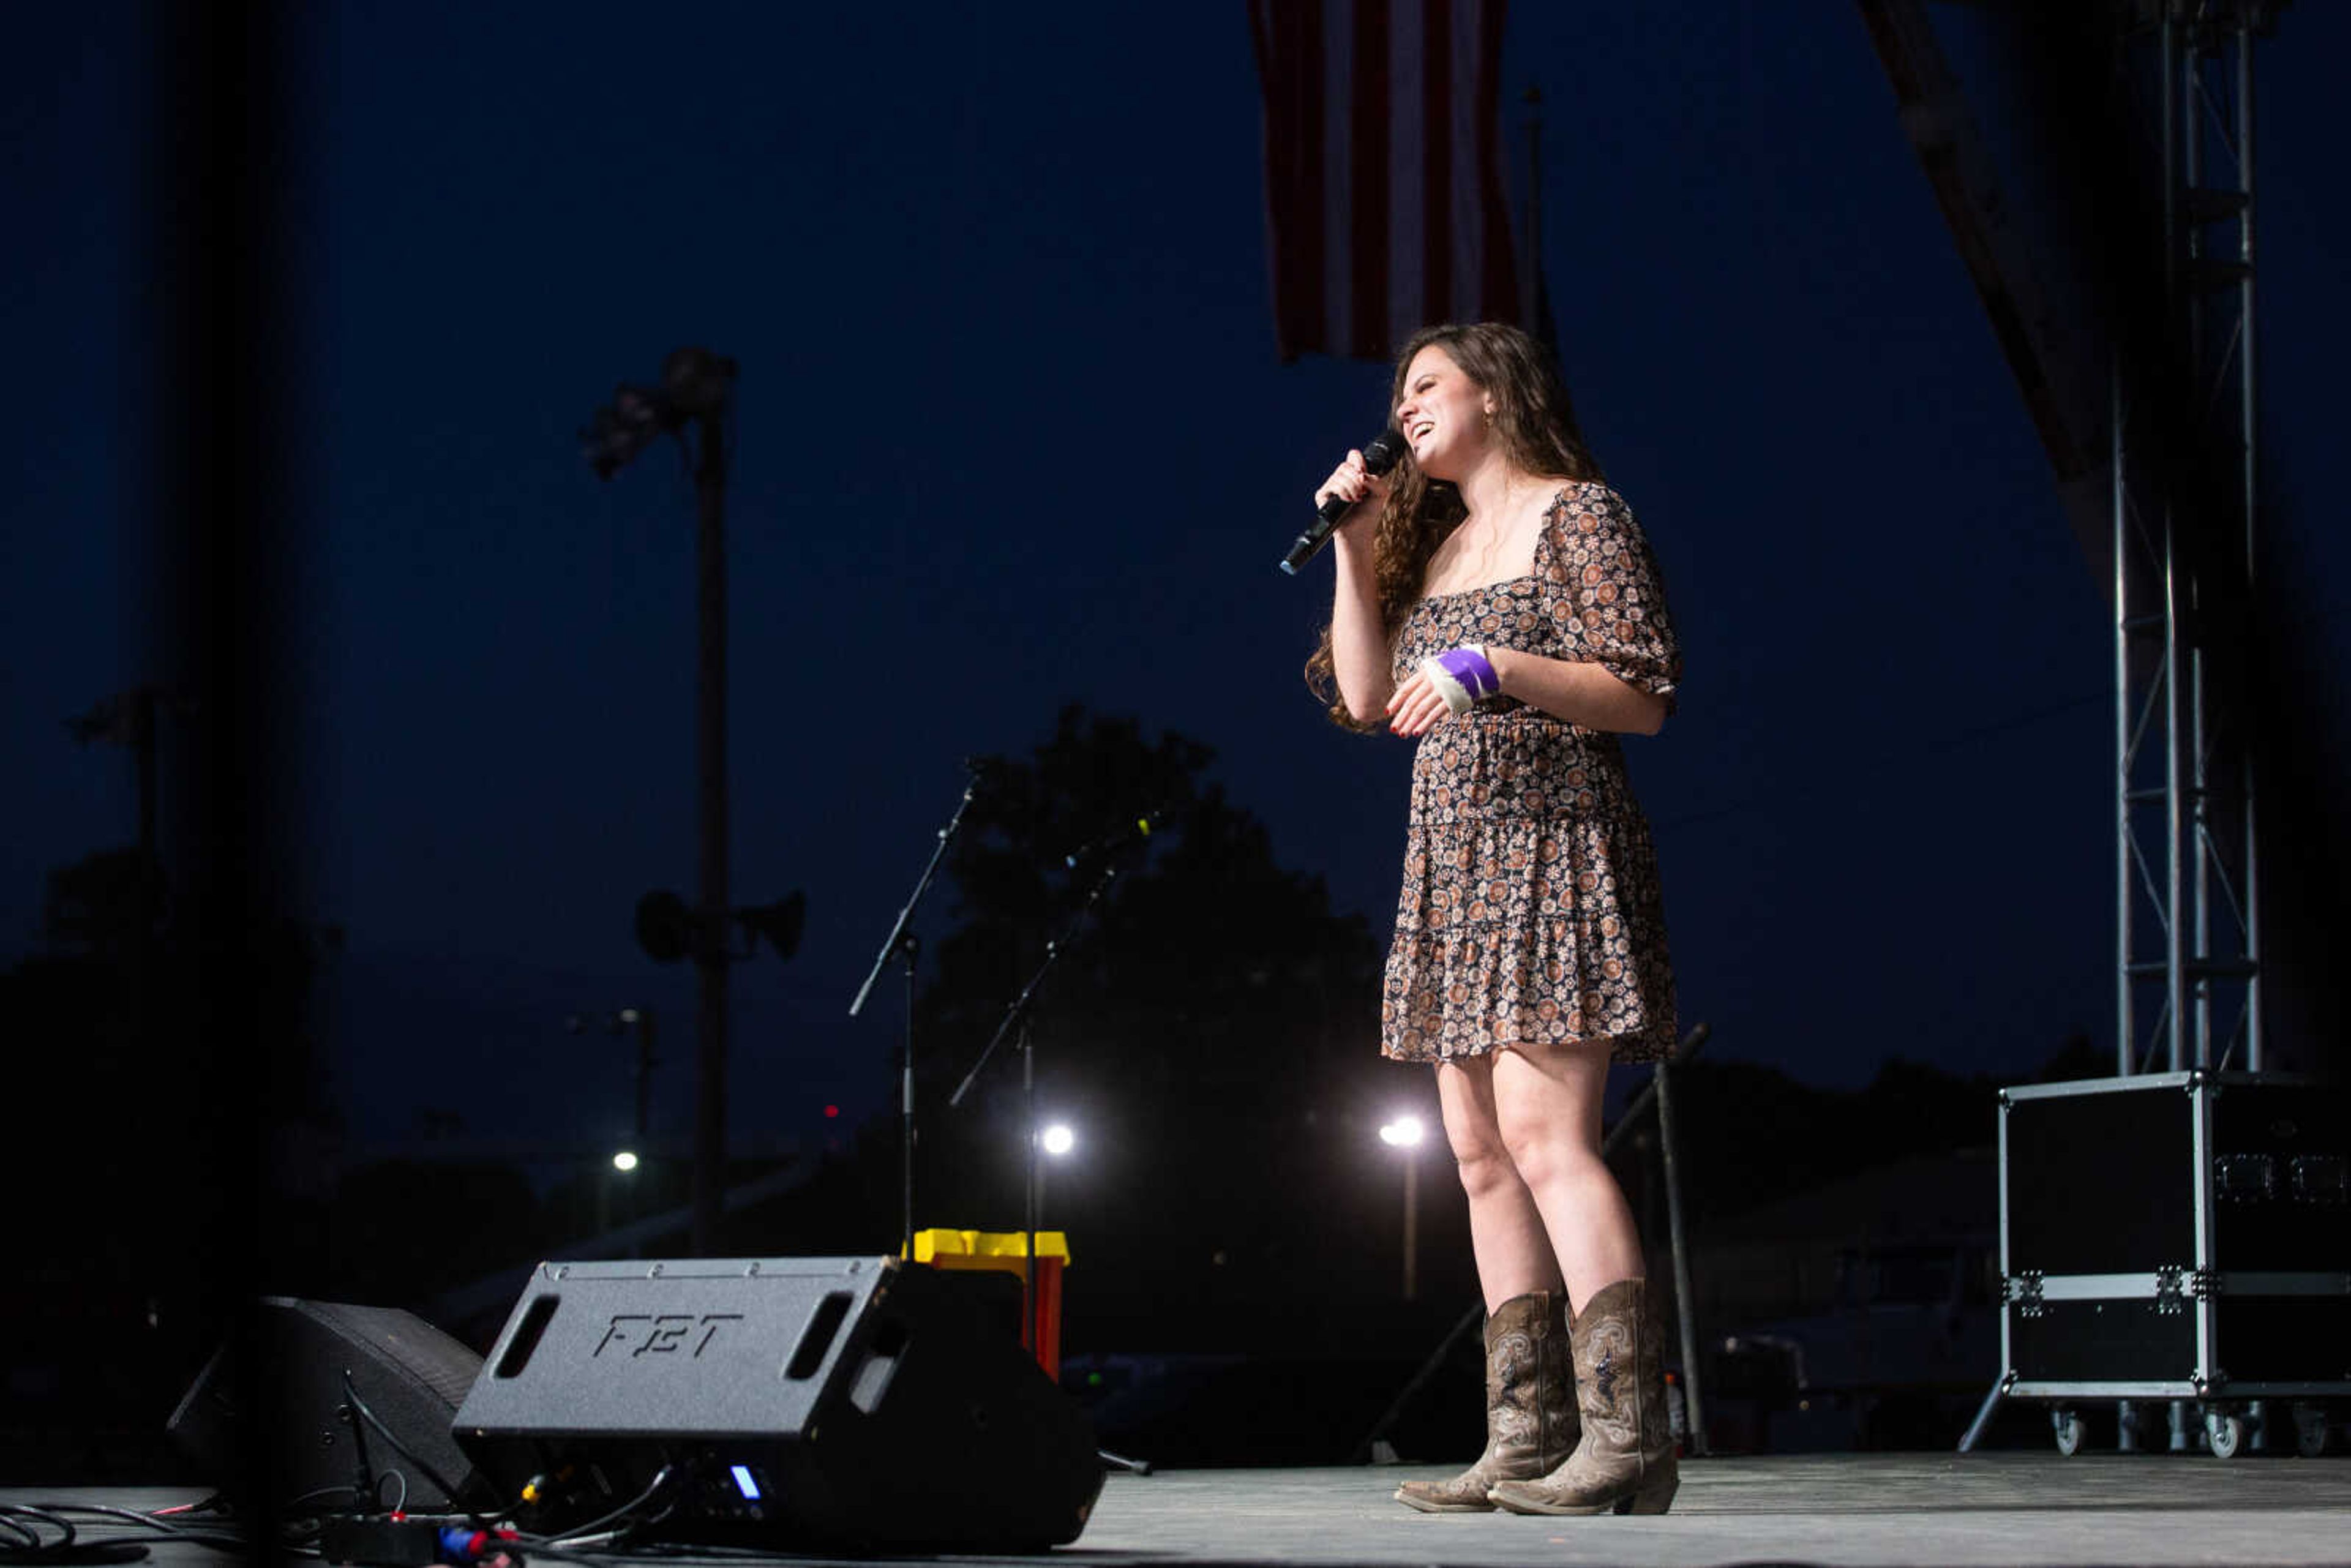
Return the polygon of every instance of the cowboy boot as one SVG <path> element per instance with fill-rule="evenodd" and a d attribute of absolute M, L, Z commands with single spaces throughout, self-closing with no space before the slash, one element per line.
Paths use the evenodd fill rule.
<path fill-rule="evenodd" d="M 1533 1292 L 1508 1300 L 1489 1315 L 1484 1329 L 1488 1443 L 1479 1460 L 1462 1474 L 1443 1481 L 1406 1481 L 1396 1490 L 1396 1500 L 1421 1511 L 1491 1511 L 1489 1490 L 1502 1479 L 1540 1477 L 1562 1462 L 1577 1443 L 1578 1426 L 1564 1297 L 1552 1292 Z"/>
<path fill-rule="evenodd" d="M 1583 1441 L 1559 1469 L 1539 1479 L 1500 1481 L 1489 1493 L 1495 1503 L 1514 1512 L 1543 1514 L 1665 1513 L 1677 1488 L 1677 1466 L 1668 1422 L 1657 1325 L 1645 1281 L 1620 1281 L 1595 1293 L 1573 1322 L 1570 1336 L 1582 1413 Z"/>

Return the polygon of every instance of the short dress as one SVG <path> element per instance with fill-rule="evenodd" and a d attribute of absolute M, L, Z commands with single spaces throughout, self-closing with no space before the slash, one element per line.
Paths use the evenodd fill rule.
<path fill-rule="evenodd" d="M 1439 1061 L 1516 1046 L 1606 1046 L 1619 1061 L 1656 1060 L 1669 1053 L 1677 1039 L 1675 981 L 1667 952 L 1662 896 L 1649 827 L 1630 789 L 1618 737 L 1578 726 L 1499 695 L 1433 727 L 1416 741 L 1405 860 L 1383 996 L 1383 1055 L 1402 1061 Z M 1478 589 L 1422 598 L 1398 630 L 1393 660 L 1399 683 L 1428 654 L 1469 643 L 1602 665 L 1629 685 L 1673 701 L 1682 667 L 1655 558 L 1627 505 L 1604 483 L 1571 482 L 1549 507 L 1530 576 Z"/>

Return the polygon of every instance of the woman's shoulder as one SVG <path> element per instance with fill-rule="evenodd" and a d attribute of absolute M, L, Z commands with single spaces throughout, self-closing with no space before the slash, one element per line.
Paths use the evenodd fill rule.
<path fill-rule="evenodd" d="M 1646 552 L 1647 541 L 1627 502 L 1604 480 L 1562 477 L 1545 481 L 1555 487 L 1546 516 L 1541 555 L 1547 575 L 1557 581 L 1581 578 L 1596 564 Z"/>
<path fill-rule="evenodd" d="M 1598 476 L 1578 477 L 1562 475 L 1538 476 L 1534 484 L 1553 497 L 1554 502 L 1573 503 L 1578 500 L 1601 497 L 1616 497 L 1616 493 L 1605 479 Z"/>
<path fill-rule="evenodd" d="M 1629 505 L 1603 477 L 1580 478 L 1563 476 L 1544 476 L 1539 482 L 1551 499 L 1545 504 L 1545 518 L 1554 528 L 1579 521 L 1586 525 L 1602 518 L 1631 520 Z"/>

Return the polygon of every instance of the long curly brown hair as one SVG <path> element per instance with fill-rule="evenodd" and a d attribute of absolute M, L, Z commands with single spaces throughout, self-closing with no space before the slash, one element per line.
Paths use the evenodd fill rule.
<path fill-rule="evenodd" d="M 1524 476 L 1595 481 L 1604 477 L 1582 439 L 1571 400 L 1550 354 L 1522 329 L 1499 322 L 1428 326 L 1414 335 L 1400 350 L 1392 384 L 1390 409 L 1401 402 L 1407 370 L 1421 350 L 1437 345 L 1479 387 L 1496 401 L 1492 427 L 1510 465 Z M 1428 562 L 1442 542 L 1464 518 L 1466 509 L 1456 486 L 1424 475 L 1407 448 L 1398 459 L 1374 535 L 1374 578 L 1384 629 L 1390 641 L 1422 594 Z M 1329 623 L 1304 670 L 1309 689 L 1328 705 L 1332 720 L 1350 728 L 1370 729 L 1375 726 L 1356 723 L 1337 694 Z"/>

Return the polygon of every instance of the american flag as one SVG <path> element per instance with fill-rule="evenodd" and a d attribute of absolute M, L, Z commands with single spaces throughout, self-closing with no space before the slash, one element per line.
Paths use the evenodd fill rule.
<path fill-rule="evenodd" d="M 1306 352 L 1384 359 L 1419 326 L 1442 320 L 1516 319 L 1522 314 L 1502 176 L 1498 108 L 1504 0 L 1249 0 L 1249 10 L 1263 99 L 1266 183 L 1274 304 L 1280 356 L 1286 361 Z"/>

